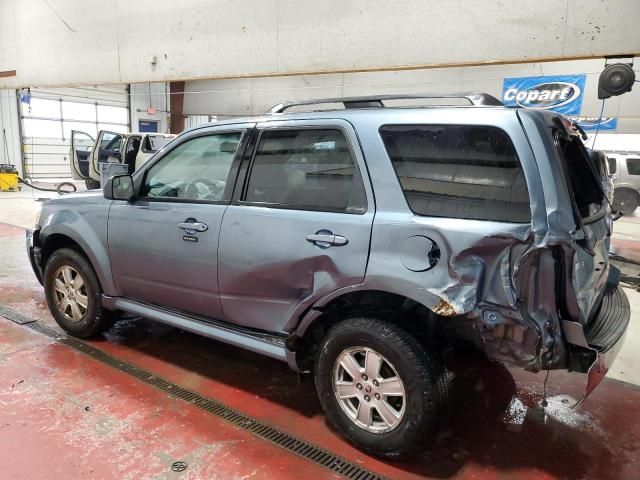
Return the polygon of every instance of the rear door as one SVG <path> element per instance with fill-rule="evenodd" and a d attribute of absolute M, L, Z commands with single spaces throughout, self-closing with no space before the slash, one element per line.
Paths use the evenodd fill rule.
<path fill-rule="evenodd" d="M 80 131 L 72 130 L 71 135 L 70 157 L 71 159 L 70 165 L 71 169 L 71 173 L 74 180 L 89 179 L 90 158 L 95 145 L 95 139 L 87 133 Z"/>
<path fill-rule="evenodd" d="M 100 180 L 100 168 L 99 163 L 110 161 L 122 162 L 122 153 L 124 146 L 126 136 L 120 133 L 103 130 L 99 131 L 97 140 L 91 154 L 90 173 L 91 179 Z"/>
<path fill-rule="evenodd" d="M 136 169 L 136 159 L 139 154 L 141 146 L 142 137 L 139 135 L 132 135 L 127 138 L 126 143 L 124 149 L 123 148 L 124 153 L 122 161 L 128 166 L 128 174 L 133 174 Z"/>
<path fill-rule="evenodd" d="M 364 163 L 353 128 L 348 122 L 337 120 L 270 122 L 259 125 L 253 155 L 244 161 L 243 168 L 248 171 L 244 188 L 236 187 L 235 201 L 228 207 L 223 220 L 219 250 L 219 274 L 222 308 L 227 319 L 241 325 L 271 331 L 285 331 L 289 320 L 297 317 L 296 313 L 328 293 L 339 288 L 362 283 L 366 270 L 374 211 L 373 198 Z"/>

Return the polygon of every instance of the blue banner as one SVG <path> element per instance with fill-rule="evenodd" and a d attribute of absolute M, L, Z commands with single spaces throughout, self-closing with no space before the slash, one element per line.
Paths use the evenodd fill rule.
<path fill-rule="evenodd" d="M 617 126 L 618 119 L 611 117 L 604 117 L 600 119 L 597 117 L 577 117 L 573 119 L 580 125 L 580 127 L 585 131 L 593 131 L 616 130 Z"/>
<path fill-rule="evenodd" d="M 581 109 L 586 79 L 586 75 L 556 75 L 554 76 L 520 77 L 516 78 L 505 78 L 503 82 L 502 102 L 508 106 L 518 106 L 532 109 L 551 110 L 566 115 L 578 115 Z"/>

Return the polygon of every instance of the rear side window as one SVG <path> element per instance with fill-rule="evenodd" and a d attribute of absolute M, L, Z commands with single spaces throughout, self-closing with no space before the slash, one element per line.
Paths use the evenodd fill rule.
<path fill-rule="evenodd" d="M 615 174 L 617 170 L 617 166 L 616 157 L 607 157 L 608 168 L 609 174 Z"/>
<path fill-rule="evenodd" d="M 626 161 L 628 173 L 631 175 L 640 175 L 640 158 L 628 158 Z"/>
<path fill-rule="evenodd" d="M 531 219 L 529 197 L 523 172 L 511 140 L 504 131 L 494 127 L 484 126 L 432 125 L 390 125 L 381 127 L 380 134 L 400 182 L 411 210 L 418 215 L 522 223 L 529 223 Z"/>
<path fill-rule="evenodd" d="M 330 211 L 344 213 L 364 213 L 366 209 L 366 196 L 362 179 L 346 139 L 342 131 L 335 129 L 283 129 L 264 131 L 261 136 L 252 167 L 245 198 L 246 202 L 291 209 Z"/>
<path fill-rule="evenodd" d="M 147 135 L 144 141 L 142 146 L 145 153 L 154 153 L 162 148 L 174 139 L 172 137 L 168 137 L 157 135 Z"/>
<path fill-rule="evenodd" d="M 554 134 L 554 141 L 567 176 L 567 184 L 577 212 L 582 218 L 586 218 L 596 213 L 600 208 L 605 198 L 599 169 L 588 152 L 583 143 L 577 135 L 564 135 L 560 129 L 555 129 Z"/>

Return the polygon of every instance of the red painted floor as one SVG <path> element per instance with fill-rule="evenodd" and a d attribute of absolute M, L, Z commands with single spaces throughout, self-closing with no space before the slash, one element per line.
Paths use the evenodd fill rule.
<path fill-rule="evenodd" d="M 196 479 L 233 478 L 269 479 L 278 478 L 298 479 L 307 476 L 314 478 L 337 478 L 328 471 L 236 428 L 231 427 L 223 421 L 141 383 L 126 375 L 7 321 L 0 321 L 0 479 L 32 479 L 75 478 L 118 479 L 163 478 L 178 477 L 169 467 L 177 460 L 185 461 L 188 466 L 180 477 Z"/>
<path fill-rule="evenodd" d="M 305 439 L 390 478 L 533 479 L 636 479 L 640 468 L 640 389 L 607 379 L 577 412 L 568 408 L 561 393 L 578 397 L 584 377 L 553 372 L 549 384 L 550 402 L 545 423 L 537 407 L 541 394 L 543 376 L 511 371 L 472 355 L 449 362 L 452 373 L 452 399 L 449 413 L 442 419 L 441 429 L 421 455 L 405 462 L 386 462 L 366 456 L 343 441 L 326 424 L 311 381 L 299 382 L 284 364 L 181 331 L 140 319 L 120 322 L 111 332 L 91 343 L 101 349 Z M 332 473 L 235 428 L 195 408 L 21 327 L 0 318 L 0 462 L 3 478 L 198 478 L 320 478 Z M 0 243 L 10 252 L 0 259 L 0 302 L 50 325 L 55 325 L 45 308 L 41 288 L 32 276 L 24 251 L 22 230 L 0 226 Z M 168 471 L 172 461 L 186 459 L 190 466 L 182 475 Z"/>

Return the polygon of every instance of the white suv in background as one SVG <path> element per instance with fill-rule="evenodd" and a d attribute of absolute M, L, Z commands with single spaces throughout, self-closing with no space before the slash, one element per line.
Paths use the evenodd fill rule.
<path fill-rule="evenodd" d="M 112 162 L 127 164 L 129 175 L 139 169 L 149 158 L 173 139 L 177 135 L 169 134 L 136 132 L 126 133 L 120 133 L 103 130 L 98 132 L 97 142 L 89 133 L 74 130 L 71 135 L 70 162 L 72 176 L 76 180 L 85 180 L 88 189 L 100 188 L 100 172 L 99 163 Z"/>
<path fill-rule="evenodd" d="M 615 210 L 622 211 L 626 215 L 632 215 L 640 203 L 640 152 L 613 152 L 606 152 L 609 172 L 612 177 L 614 188 L 614 206 Z"/>

